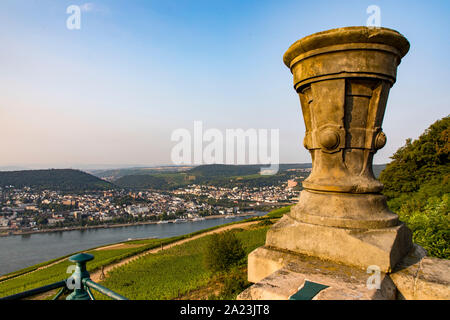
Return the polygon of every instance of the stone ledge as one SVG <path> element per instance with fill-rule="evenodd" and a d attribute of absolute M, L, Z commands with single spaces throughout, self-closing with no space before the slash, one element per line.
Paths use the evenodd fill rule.
<path fill-rule="evenodd" d="M 353 229 L 332 227 L 301 222 L 294 219 L 286 214 L 268 230 L 266 238 L 266 245 L 275 248 L 295 253 L 309 255 L 336 262 L 354 266 L 365 271 L 368 266 L 375 265 L 379 267 L 382 272 L 390 272 L 412 248 L 411 231 L 403 224 L 394 227 L 379 229 Z"/>
<path fill-rule="evenodd" d="M 239 295 L 237 299 L 244 300 L 286 300 L 298 291 L 304 284 L 306 280 L 325 285 L 329 287 L 323 290 L 316 295 L 313 300 L 391 300 L 396 299 L 396 289 L 391 279 L 384 273 L 380 273 L 380 289 L 369 289 L 366 284 L 370 274 L 356 268 L 313 257 L 280 251 L 273 248 L 261 247 L 253 252 L 254 262 L 260 264 L 258 269 L 261 270 L 261 263 L 265 262 L 264 269 L 268 272 L 273 271 L 266 277 L 262 279 L 246 290 Z M 276 271 L 272 268 L 279 268 Z"/>
<path fill-rule="evenodd" d="M 390 276 L 399 291 L 399 299 L 416 300 L 450 300 L 450 260 L 440 259 L 425 256 L 426 254 L 425 250 L 416 244 L 414 250 L 398 265 Z"/>
<path fill-rule="evenodd" d="M 388 274 L 384 273 L 380 274 L 381 285 L 379 290 L 367 288 L 367 281 L 370 275 L 360 269 L 311 256 L 299 254 L 266 246 L 254 250 L 249 257 L 249 281 L 256 283 L 240 294 L 237 299 L 244 300 L 287 300 L 303 286 L 306 280 L 330 286 L 317 294 L 313 300 L 346 300 L 350 299 L 363 300 L 386 300 L 397 299 L 420 300 L 450 300 L 450 260 L 439 259 L 426 256 L 426 250 L 415 244 L 413 249 L 396 267 L 393 273 Z"/>

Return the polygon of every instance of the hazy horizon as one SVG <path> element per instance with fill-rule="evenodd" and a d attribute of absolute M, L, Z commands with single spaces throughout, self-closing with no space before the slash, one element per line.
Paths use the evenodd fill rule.
<path fill-rule="evenodd" d="M 74 169 L 84 171 L 108 170 L 131 169 L 148 168 L 171 167 L 191 167 L 188 165 L 175 165 L 171 164 L 153 165 L 129 165 L 123 164 L 125 165 L 85 165 L 65 167 L 39 165 L 31 166 L 27 167 L 5 166 L 0 166 L 0 171 L 14 171 L 35 170 L 58 169 Z M 280 163 L 280 165 L 304 164 L 313 164 L 310 162 L 288 162 L 284 163 Z M 385 165 L 388 163 L 375 163 L 372 165 Z M 247 164 L 250 165 L 261 165 L 263 166 L 268 164 Z M 201 165 L 190 165 L 193 167 L 199 166 Z"/>

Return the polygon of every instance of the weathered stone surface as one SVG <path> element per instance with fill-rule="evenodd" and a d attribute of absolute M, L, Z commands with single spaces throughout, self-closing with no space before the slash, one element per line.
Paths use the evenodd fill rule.
<path fill-rule="evenodd" d="M 389 272 L 412 248 L 411 233 L 387 207 L 386 199 L 380 192 L 383 186 L 374 176 L 372 170 L 373 155 L 386 144 L 386 137 L 381 128 L 390 88 L 396 81 L 397 66 L 409 49 L 409 43 L 399 32 L 385 28 L 349 27 L 320 32 L 304 38 L 293 44 L 284 55 L 284 61 L 293 74 L 294 87 L 299 96 L 306 129 L 304 145 L 312 155 L 312 173 L 303 183 L 303 187 L 298 204 L 268 231 L 266 246 L 327 259 L 357 267 L 364 270 L 370 265 L 378 265 L 383 272 Z M 255 275 L 264 274 L 263 266 L 274 266 L 274 260 L 263 264 L 255 254 L 248 259 Z"/>
<path fill-rule="evenodd" d="M 372 156 L 379 148 L 384 146 L 386 138 L 381 128 L 389 90 L 396 80 L 397 67 L 401 59 L 409 49 L 409 42 L 396 31 L 384 28 L 373 29 L 365 27 L 350 27 L 325 31 L 308 36 L 294 43 L 285 53 L 284 62 L 291 70 L 294 80 L 294 87 L 300 98 L 306 129 L 304 145 L 311 153 L 313 161 L 313 169 L 311 175 L 303 183 L 304 189 L 334 192 L 369 193 L 381 192 L 382 186 L 374 177 L 372 171 Z"/>
<path fill-rule="evenodd" d="M 278 248 L 298 253 L 315 256 L 326 259 L 347 264 L 353 266 L 366 270 L 369 265 L 377 265 L 384 272 L 389 272 L 411 249 L 411 232 L 402 224 L 393 227 L 380 229 L 355 229 L 339 228 L 313 224 L 300 222 L 291 218 L 290 215 L 286 215 L 267 232 L 266 241 L 266 246 Z"/>
<path fill-rule="evenodd" d="M 361 44 L 385 44 L 396 48 L 401 56 L 406 55 L 410 47 L 409 42 L 403 37 L 399 37 L 399 33 L 397 31 L 386 28 L 347 27 L 343 27 L 316 33 L 312 35 L 303 38 L 295 42 L 284 55 L 283 60 L 286 65 L 290 67 L 292 63 L 297 57 L 310 51 L 330 46 L 350 43 Z"/>
<path fill-rule="evenodd" d="M 386 200 L 385 196 L 378 194 L 335 193 L 304 190 L 300 194 L 300 200 L 296 206 L 292 207 L 289 216 L 298 221 L 308 223 L 333 227 L 349 228 L 356 229 L 372 229 L 387 228 L 399 225 L 398 216 L 387 209 Z"/>
<path fill-rule="evenodd" d="M 425 252 L 418 246 L 413 247 L 410 230 L 388 209 L 385 198 L 380 192 L 383 186 L 374 176 L 372 170 L 373 155 L 386 144 L 386 137 L 381 128 L 390 88 L 396 81 L 397 66 L 409 49 L 409 43 L 399 32 L 384 28 L 350 27 L 325 31 L 303 38 L 292 45 L 284 55 L 284 61 L 293 74 L 295 89 L 299 95 L 306 128 L 304 146 L 311 152 L 313 168 L 310 176 L 305 180 L 298 204 L 268 231 L 265 245 L 252 252 L 248 259 L 248 279 L 255 284 L 240 295 L 240 299 L 287 299 L 299 289 L 307 280 L 329 286 L 318 294 L 314 299 L 394 299 L 398 291 L 400 298 L 413 299 L 450 299 L 450 261 L 425 257 Z M 365 272 L 369 266 L 378 268 L 382 272 L 380 290 L 370 289 L 366 286 L 368 276 Z"/>
<path fill-rule="evenodd" d="M 248 257 L 248 281 L 251 282 L 256 283 L 260 281 L 275 272 L 281 269 L 285 266 L 291 262 L 295 262 L 299 259 L 299 255 L 284 251 L 270 248 L 263 246 L 265 247 L 260 247 L 250 253 Z"/>
<path fill-rule="evenodd" d="M 404 259 L 396 268 L 390 276 L 399 291 L 399 298 L 410 300 L 450 300 L 450 261 L 448 260 L 426 257 L 425 252 L 421 247 L 415 245 L 415 250 Z"/>
<path fill-rule="evenodd" d="M 386 137 L 381 128 L 389 91 L 396 79 L 396 71 L 401 59 L 409 49 L 409 43 L 402 35 L 393 30 L 381 28 L 375 30 L 365 27 L 349 27 L 320 32 L 297 41 L 289 48 L 284 57 L 284 61 L 294 76 L 294 87 L 299 95 L 306 129 L 304 145 L 312 154 L 312 173 L 303 183 L 304 190 L 301 194 L 299 204 L 291 210 L 291 216 L 296 220 L 315 224 L 349 228 L 384 228 L 398 225 L 398 217 L 388 210 L 384 195 L 379 194 L 383 186 L 374 176 L 372 170 L 373 154 L 386 143 Z"/>
<path fill-rule="evenodd" d="M 281 269 L 270 275 L 260 282 L 257 283 L 248 288 L 237 297 L 238 300 L 288 300 L 290 296 L 297 292 L 299 287 L 303 286 L 305 279 L 305 275 L 289 271 L 290 270 Z"/>
<path fill-rule="evenodd" d="M 391 300 L 396 298 L 396 289 L 390 278 L 384 273 L 380 273 L 380 289 L 374 289 L 368 288 L 367 281 L 371 275 L 361 270 L 344 265 L 334 263 L 329 261 L 303 255 L 297 255 L 280 251 L 270 248 L 263 247 L 258 249 L 257 255 L 265 258 L 262 260 L 265 264 L 269 260 L 273 261 L 275 265 L 283 262 L 286 263 L 282 268 L 275 272 L 271 273 L 247 289 L 239 295 L 238 299 L 245 300 L 285 300 L 297 292 L 304 284 L 305 280 L 325 285 L 329 287 L 321 291 L 312 300 Z M 268 273 L 271 266 L 266 265 Z"/>

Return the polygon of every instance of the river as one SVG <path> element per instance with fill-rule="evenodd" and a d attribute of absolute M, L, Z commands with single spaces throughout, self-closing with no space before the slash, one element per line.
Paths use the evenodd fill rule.
<path fill-rule="evenodd" d="M 111 228 L 66 231 L 46 233 L 39 233 L 24 235 L 14 235 L 0 238 L 0 275 L 15 271 L 21 269 L 75 252 L 81 251 L 100 246 L 125 241 L 129 239 L 154 238 L 164 238 L 187 234 L 200 230 L 236 221 L 240 221 L 247 218 L 242 217 L 208 219 L 199 221 L 193 221 L 180 223 L 152 224 Z M 267 212 L 256 212 L 255 215 L 263 215 Z"/>

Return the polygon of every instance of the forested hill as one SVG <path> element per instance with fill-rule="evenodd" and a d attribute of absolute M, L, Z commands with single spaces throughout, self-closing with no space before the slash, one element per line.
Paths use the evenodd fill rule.
<path fill-rule="evenodd" d="M 384 186 L 384 193 L 389 199 L 388 204 L 391 209 L 399 214 L 400 220 L 404 221 L 413 232 L 413 238 L 414 242 L 424 247 L 431 256 L 450 259 L 450 163 L 449 159 L 450 145 L 450 117 L 447 116 L 431 125 L 419 138 L 413 141 L 409 138 L 404 145 L 392 157 L 393 161 L 387 165 L 386 169 L 381 172 L 380 179 Z"/>
<path fill-rule="evenodd" d="M 114 187 L 111 183 L 107 182 L 87 173 L 78 170 L 68 169 L 51 169 L 49 170 L 35 170 L 13 171 L 0 171 L 0 187 L 10 186 L 11 185 L 17 188 L 28 187 L 44 190 L 43 189 L 66 191 L 81 191 L 104 190 L 111 189 Z"/>
<path fill-rule="evenodd" d="M 280 164 L 278 173 L 274 175 L 260 175 L 260 170 L 269 166 L 261 165 L 227 165 L 221 164 L 201 165 L 191 169 L 181 172 L 173 172 L 146 174 L 144 170 L 142 174 L 137 174 L 127 175 L 114 180 L 114 184 L 120 187 L 132 189 L 148 189 L 146 188 L 165 190 L 172 189 L 185 186 L 193 183 L 198 184 L 211 185 L 221 187 L 259 187 L 276 185 L 283 181 L 296 178 L 298 174 L 294 172 L 289 172 L 290 169 L 302 169 L 311 168 L 311 163 L 306 164 Z"/>
<path fill-rule="evenodd" d="M 186 172 L 189 174 L 196 175 L 205 177 L 240 176 L 251 175 L 260 173 L 261 169 L 268 168 L 268 165 L 236 165 L 214 164 L 209 165 L 201 165 L 197 167 L 191 169 Z M 296 164 L 279 164 L 279 170 L 282 171 L 290 169 L 309 168 L 313 167 L 311 163 L 300 163 Z"/>
<path fill-rule="evenodd" d="M 156 189 L 166 189 L 164 188 L 170 184 L 166 176 L 162 177 L 146 174 L 142 175 L 128 175 L 120 178 L 114 181 L 117 186 L 125 188 L 138 189 L 149 189 L 147 188 Z"/>
<path fill-rule="evenodd" d="M 230 176 L 238 176 L 256 174 L 260 172 L 261 165 L 232 165 L 214 164 L 209 165 L 201 165 L 197 167 L 191 169 L 187 171 L 189 174 L 202 176 L 205 177 Z"/>

